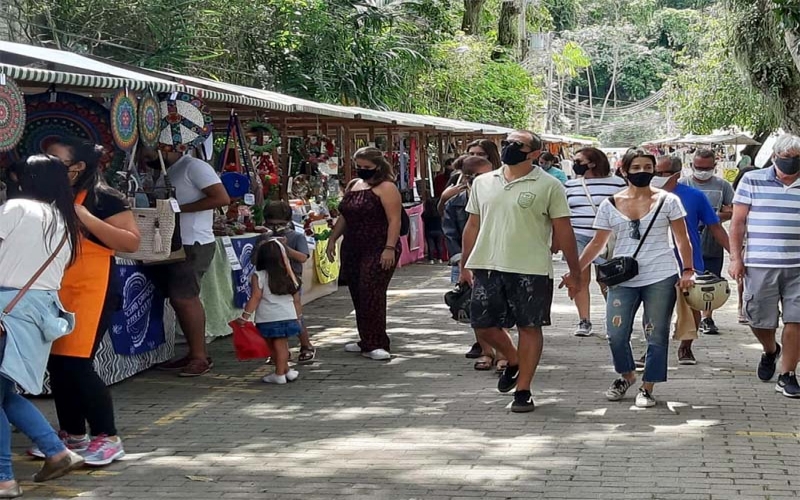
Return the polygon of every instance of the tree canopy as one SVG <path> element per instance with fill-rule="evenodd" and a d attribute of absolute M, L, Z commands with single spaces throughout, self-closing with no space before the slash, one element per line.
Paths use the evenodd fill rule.
<path fill-rule="evenodd" d="M 521 0 L 134 0 L 125 3 L 100 0 L 14 0 L 14 8 L 4 11 L 21 37 L 40 43 L 151 68 L 166 69 L 274 90 L 325 102 L 425 113 L 510 126 L 543 128 L 542 116 L 553 131 L 598 135 L 614 145 L 626 145 L 661 133 L 704 132 L 731 126 L 761 134 L 780 126 L 800 131 L 800 6 L 791 0 L 543 0 L 529 3 L 524 13 Z M 528 46 L 527 39 L 517 46 L 520 14 L 529 34 L 541 34 L 547 43 Z"/>

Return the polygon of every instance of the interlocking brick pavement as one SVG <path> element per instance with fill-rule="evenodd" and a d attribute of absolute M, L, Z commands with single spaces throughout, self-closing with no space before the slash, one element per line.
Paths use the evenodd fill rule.
<path fill-rule="evenodd" d="M 220 339 L 210 346 L 217 365 L 212 374 L 196 379 L 182 379 L 152 370 L 113 387 L 118 424 L 128 452 L 127 459 L 101 470 L 86 470 L 40 486 L 25 480 L 26 498 L 215 499 L 383 499 L 456 500 L 528 498 L 569 499 L 765 499 L 796 498 L 800 492 L 800 402 L 784 398 L 754 376 L 760 349 L 746 328 L 736 324 L 735 297 L 716 318 L 723 334 L 696 342 L 697 366 L 677 367 L 673 342 L 668 383 L 656 386 L 657 408 L 636 410 L 631 397 L 611 404 L 602 395 L 614 376 L 606 341 L 603 337 L 573 338 L 575 311 L 563 292 L 557 292 L 553 312 L 554 325 L 545 331 L 545 353 L 533 387 L 538 409 L 531 414 L 512 414 L 508 409 L 511 397 L 497 393 L 495 375 L 474 371 L 463 355 L 473 340 L 468 329 L 451 321 L 441 297 L 449 287 L 446 267 L 415 265 L 398 271 L 390 292 L 389 324 L 395 358 L 384 364 L 341 351 L 344 343 L 355 338 L 352 309 L 346 289 L 310 304 L 305 315 L 319 349 L 318 361 L 300 369 L 301 380 L 284 386 L 266 386 L 259 381 L 269 368 L 258 362 L 236 362 L 229 339 Z M 39 464 L 19 455 L 14 461 L 18 477 L 29 478 Z M 602 300 L 596 293 L 593 316 L 596 327 L 603 322 Z M 21 455 L 27 444 L 23 435 L 14 435 L 14 451 Z M 53 419 L 52 402 L 41 399 L 40 405 Z M 640 334 L 632 341 L 637 353 L 644 352 Z"/>

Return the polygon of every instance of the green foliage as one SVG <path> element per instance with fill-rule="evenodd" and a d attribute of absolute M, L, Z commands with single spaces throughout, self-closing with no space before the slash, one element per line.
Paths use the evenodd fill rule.
<path fill-rule="evenodd" d="M 591 64 L 591 60 L 581 46 L 571 41 L 566 43 L 561 51 L 552 53 L 552 59 L 554 66 L 557 75 L 573 78 L 578 77 L 578 70 L 588 68 Z"/>
<path fill-rule="evenodd" d="M 591 69 L 593 76 L 593 94 L 598 95 L 607 93 L 611 87 L 615 56 L 617 58 L 617 76 L 616 87 L 618 98 L 622 100 L 637 100 L 645 98 L 660 88 L 672 70 L 672 51 L 661 47 L 651 48 L 643 44 L 635 27 L 630 25 L 611 28 L 595 26 L 573 32 L 563 34 L 564 38 L 577 42 L 591 59 Z M 583 93 L 588 93 L 588 82 L 585 75 L 580 75 L 570 83 L 569 87 L 580 86 Z"/>
<path fill-rule="evenodd" d="M 667 8 L 658 11 L 653 16 L 646 32 L 648 39 L 659 46 L 676 51 L 688 51 L 697 53 L 702 36 L 709 28 L 708 24 L 712 18 L 699 11 L 688 9 L 679 10 Z"/>
<path fill-rule="evenodd" d="M 568 31 L 576 28 L 580 20 L 581 0 L 542 0 L 541 7 L 547 10 L 552 16 L 554 31 Z"/>
<path fill-rule="evenodd" d="M 530 117 L 533 104 L 541 104 L 541 92 L 530 75 L 519 64 L 512 62 L 497 62 L 490 59 L 494 46 L 469 36 L 437 44 L 433 51 L 433 70 L 421 77 L 413 93 L 407 101 L 412 112 L 450 117 L 484 123 L 489 123 L 513 127 L 530 126 Z"/>
<path fill-rule="evenodd" d="M 674 117 L 684 131 L 700 134 L 712 133 L 716 129 L 727 128 L 733 126 L 756 133 L 773 130 L 778 127 L 780 118 L 778 109 L 762 94 L 749 85 L 746 74 L 739 70 L 727 52 L 729 26 L 725 23 L 718 21 L 709 22 L 708 29 L 700 47 L 700 55 L 681 59 L 683 68 L 670 83 L 670 88 L 668 101 L 674 108 Z"/>

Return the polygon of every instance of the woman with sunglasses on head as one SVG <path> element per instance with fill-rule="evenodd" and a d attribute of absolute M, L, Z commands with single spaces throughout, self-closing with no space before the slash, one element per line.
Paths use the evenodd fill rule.
<path fill-rule="evenodd" d="M 565 185 L 568 203 L 570 208 L 572 226 L 575 233 L 579 254 L 583 251 L 595 235 L 594 223 L 598 208 L 604 200 L 625 188 L 627 184 L 624 179 L 611 175 L 610 165 L 607 156 L 597 148 L 587 147 L 576 152 L 572 168 L 578 178 L 568 180 Z M 582 273 L 581 290 L 573 297 L 579 316 L 579 323 L 574 333 L 575 336 L 583 337 L 590 336 L 593 331 L 590 312 L 590 292 L 591 272 Z M 593 264 L 599 264 L 609 257 L 609 252 L 604 251 L 602 255 Z M 605 294 L 605 287 L 601 285 L 601 291 Z"/>
<path fill-rule="evenodd" d="M 656 403 L 653 394 L 654 384 L 667 380 L 668 353 L 670 326 L 676 299 L 676 282 L 682 290 L 690 288 L 694 281 L 695 270 L 690 267 L 679 269 L 673 248 L 671 232 L 675 239 L 682 262 L 692 262 L 692 251 L 685 220 L 686 213 L 676 195 L 651 187 L 650 183 L 655 173 L 655 157 L 640 150 L 627 154 L 623 161 L 622 172 L 630 186 L 601 203 L 594 223 L 595 235 L 581 254 L 580 267 L 585 270 L 600 256 L 612 233 L 616 238 L 613 253 L 615 257 L 632 257 L 638 262 L 638 273 L 629 279 L 609 288 L 606 309 L 607 331 L 615 369 L 619 376 L 605 393 L 610 401 L 619 401 L 636 381 L 635 363 L 630 343 L 636 314 L 641 304 L 650 322 L 645 326 L 647 349 L 642 385 L 635 399 L 636 407 L 653 407 Z"/>
<path fill-rule="evenodd" d="M 134 252 L 139 248 L 140 236 L 136 222 L 125 197 L 104 182 L 100 166 L 103 150 L 100 146 L 74 138 L 62 138 L 48 147 L 48 153 L 58 157 L 67 167 L 67 174 L 73 191 L 75 207 L 82 229 L 80 250 L 75 263 L 64 276 L 60 297 L 66 307 L 76 314 L 76 329 L 54 343 L 48 366 L 55 405 L 62 437 L 67 447 L 83 456 L 87 464 L 97 466 L 106 465 L 124 456 L 124 451 L 115 426 L 113 402 L 110 391 L 94 369 L 94 357 L 101 341 L 109 327 L 113 313 L 119 306 L 118 292 L 113 284 L 115 251 Z M 41 456 L 41 450 L 33 449 L 28 452 L 34 456 Z M 88 421 L 90 434 L 85 431 Z"/>
<path fill-rule="evenodd" d="M 342 275 L 348 286 L 356 313 L 356 320 L 360 341 L 347 344 L 344 349 L 378 361 L 391 359 L 389 338 L 386 331 L 387 291 L 400 255 L 400 240 L 402 203 L 400 193 L 394 182 L 395 177 L 392 166 L 381 151 L 372 147 L 364 147 L 355 152 L 353 159 L 356 165 L 357 178 L 348 185 L 339 207 L 340 215 L 329 239 L 326 255 L 332 263 L 335 257 L 337 240 L 344 235 L 341 252 Z"/>
<path fill-rule="evenodd" d="M 74 318 L 65 311 L 57 296 L 66 269 L 75 262 L 79 247 L 79 223 L 73 204 L 65 167 L 58 158 L 37 154 L 14 168 L 16 186 L 10 193 L 12 198 L 0 208 L 0 289 L 0 309 L 4 310 L 0 332 L 0 468 L 0 498 L 17 498 L 23 493 L 13 474 L 11 450 L 11 424 L 33 440 L 41 450 L 46 463 L 34 477 L 35 483 L 57 478 L 84 464 L 83 458 L 68 449 L 38 409 L 16 391 L 15 384 L 32 394 L 41 394 L 47 360 L 53 340 L 67 334 L 74 326 Z"/>

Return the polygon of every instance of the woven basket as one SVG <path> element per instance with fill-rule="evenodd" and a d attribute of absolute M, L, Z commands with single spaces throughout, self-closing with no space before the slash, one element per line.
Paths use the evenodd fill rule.
<path fill-rule="evenodd" d="M 179 215 L 174 212 L 169 200 L 162 200 L 158 199 L 155 208 L 133 208 L 132 210 L 140 231 L 141 239 L 139 249 L 132 253 L 116 253 L 119 258 L 155 262 L 170 258 L 172 238 L 176 227 L 176 219 Z"/>

